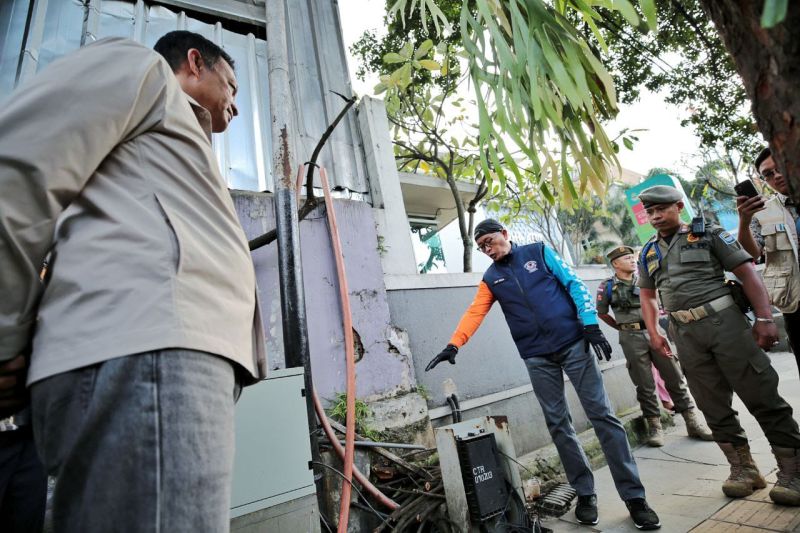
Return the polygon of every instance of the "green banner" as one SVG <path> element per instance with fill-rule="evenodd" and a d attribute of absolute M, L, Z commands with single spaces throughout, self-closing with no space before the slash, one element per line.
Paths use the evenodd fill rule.
<path fill-rule="evenodd" d="M 678 180 L 671 176 L 664 174 L 659 174 L 645 180 L 641 183 L 626 190 L 625 192 L 629 215 L 633 221 L 641 245 L 645 243 L 657 232 L 648 222 L 646 212 L 639 198 L 639 194 L 647 188 L 657 185 L 664 185 L 673 187 L 680 191 L 684 199 L 684 208 L 681 213 L 681 220 L 688 224 L 694 216 L 694 212 L 686 194 Z"/>

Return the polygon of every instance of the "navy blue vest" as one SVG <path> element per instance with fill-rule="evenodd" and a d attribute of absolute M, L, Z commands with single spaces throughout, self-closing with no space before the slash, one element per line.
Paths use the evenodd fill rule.
<path fill-rule="evenodd" d="M 559 351 L 583 337 L 583 325 L 578 316 L 576 307 L 567 291 L 545 265 L 542 242 L 520 246 L 512 243 L 512 250 L 507 256 L 491 265 L 482 278 L 502 308 L 512 336 L 523 359 L 536 356 L 546 356 Z"/>

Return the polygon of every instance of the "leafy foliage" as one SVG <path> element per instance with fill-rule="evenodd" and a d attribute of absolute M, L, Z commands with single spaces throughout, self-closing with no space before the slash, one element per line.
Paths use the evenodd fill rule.
<path fill-rule="evenodd" d="M 752 158 L 762 144 L 742 84 L 716 30 L 703 11 L 700 0 L 655 0 L 649 4 L 646 20 L 657 18 L 656 32 L 644 33 L 631 26 L 621 12 L 608 11 L 600 6 L 597 11 L 601 18 L 585 19 L 579 12 L 567 10 L 566 17 L 607 67 L 613 78 L 619 102 L 628 104 L 637 100 L 643 88 L 664 94 L 667 102 L 689 108 L 692 113 L 681 122 L 683 126 L 692 127 L 700 138 L 702 150 L 720 147 L 725 151 L 737 152 L 747 159 Z M 361 60 L 360 72 L 372 71 L 384 74 L 390 72 L 380 59 L 387 53 L 398 50 L 406 40 L 418 43 L 432 35 L 436 30 L 429 17 L 424 25 L 418 11 L 405 17 L 405 27 L 399 17 L 387 18 L 388 35 L 379 40 L 372 34 L 365 34 L 352 50 Z M 459 19 L 461 0 L 437 0 L 437 4 L 450 22 Z M 783 19 L 785 12 L 781 0 L 766 0 L 762 20 L 773 17 Z M 459 32 L 440 36 L 456 54 L 463 50 Z M 433 82 L 433 78 L 422 73 L 414 82 L 417 87 Z M 466 4 L 471 13 L 476 13 L 476 1 L 470 0 Z M 451 61 L 450 70 L 459 68 L 457 61 Z M 397 5 L 396 0 L 388 0 L 389 7 Z M 438 78 L 436 83 L 445 83 L 444 79 Z"/>
<path fill-rule="evenodd" d="M 363 80 L 367 74 L 373 72 L 382 75 L 391 74 L 397 67 L 390 63 L 383 62 L 386 55 L 399 52 L 409 41 L 415 48 L 436 34 L 436 28 L 430 18 L 423 19 L 419 10 L 412 13 L 402 10 L 403 18 L 387 15 L 384 20 L 387 27 L 387 34 L 380 39 L 371 31 L 365 32 L 351 47 L 351 51 L 359 60 L 356 75 Z M 412 86 L 421 89 L 434 83 L 444 90 L 453 91 L 453 85 L 462 77 L 461 67 L 457 56 L 451 54 L 445 72 L 450 75 L 433 77 L 429 70 L 417 70 L 412 73 Z M 437 5 L 448 20 L 458 20 L 462 7 L 462 0 L 439 0 Z M 462 49 L 460 35 L 456 32 L 436 37 L 440 47 L 458 50 Z M 387 0 L 387 14 L 394 4 L 396 0 Z"/>
<path fill-rule="evenodd" d="M 479 140 L 481 165 L 492 181 L 497 178 L 502 189 L 510 178 L 515 180 L 520 190 L 529 182 L 535 183 L 542 197 L 554 204 L 556 194 L 567 206 L 590 186 L 602 196 L 613 167 L 619 168 L 614 148 L 600 121 L 616 113 L 616 98 L 612 78 L 587 42 L 568 19 L 568 15 L 581 16 L 601 46 L 605 44 L 596 23 L 603 19 L 600 9 L 618 13 L 629 23 L 641 29 L 656 27 L 654 0 L 640 0 L 642 17 L 628 0 L 558 0 L 551 4 L 542 0 L 474 0 L 475 9 L 462 9 L 459 22 L 463 46 L 476 96 L 479 118 Z M 436 0 L 411 1 L 410 12 L 418 5 L 423 25 L 426 21 L 425 8 L 443 24 L 447 22 L 442 11 L 433 9 Z M 407 0 L 397 0 L 390 11 L 404 16 Z M 577 173 L 577 190 L 574 182 L 573 167 Z M 517 163 L 521 158 L 527 166 Z"/>
<path fill-rule="evenodd" d="M 355 404 L 356 432 L 366 438 L 376 441 L 380 440 L 381 436 L 380 432 L 373 430 L 369 424 L 369 420 L 372 416 L 372 412 L 367 403 L 357 398 Z M 346 422 L 346 411 L 347 393 L 337 393 L 333 405 L 328 410 L 328 415 L 337 421 L 343 424 Z"/>
<path fill-rule="evenodd" d="M 683 126 L 691 126 L 700 138 L 702 147 L 709 150 L 717 147 L 747 155 L 756 154 L 761 143 L 743 86 L 731 59 L 711 22 L 704 13 L 700 0 L 656 0 L 658 31 L 644 34 L 631 29 L 619 14 L 609 13 L 598 24 L 600 33 L 607 44 L 607 50 L 600 52 L 604 62 L 612 72 L 621 103 L 631 103 L 638 99 L 643 88 L 664 94 L 666 102 L 690 108 L 691 115 L 681 121 Z M 593 34 L 593 30 L 573 15 L 572 20 L 587 39 Z"/>

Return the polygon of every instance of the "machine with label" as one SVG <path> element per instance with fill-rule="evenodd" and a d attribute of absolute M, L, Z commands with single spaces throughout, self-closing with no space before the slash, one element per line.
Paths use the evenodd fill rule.
<path fill-rule="evenodd" d="M 525 509 L 521 478 L 515 462 L 516 455 L 506 416 L 493 416 L 473 419 L 437 428 L 435 433 L 449 517 L 465 532 L 501 531 L 508 532 L 534 531 Z"/>

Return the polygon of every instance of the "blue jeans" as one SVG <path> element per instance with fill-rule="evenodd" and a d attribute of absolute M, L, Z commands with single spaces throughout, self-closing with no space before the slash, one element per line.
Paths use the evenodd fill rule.
<path fill-rule="evenodd" d="M 30 426 L 23 426 L 17 430 L 0 432 L 0 531 L 7 533 L 41 533 L 44 521 L 47 491 L 47 477 L 35 449 L 32 432 Z"/>
<path fill-rule="evenodd" d="M 126 356 L 51 377 L 34 384 L 31 390 L 34 432 L 38 450 L 48 473 L 57 477 L 53 501 L 53 523 L 56 532 L 104 533 L 109 532 L 228 532 L 234 448 L 234 404 L 239 392 L 232 365 L 229 361 L 207 353 L 180 349 L 171 349 Z"/>
<path fill-rule="evenodd" d="M 631 452 L 623 426 L 615 416 L 604 388 L 601 375 L 595 356 L 586 349 L 583 339 L 547 357 L 532 357 L 525 360 L 535 394 L 540 404 L 551 436 L 556 447 L 569 482 L 580 496 L 595 494 L 593 473 L 573 427 L 564 389 L 563 372 L 567 375 L 574 387 L 583 408 L 599 440 L 620 497 L 624 500 L 645 497 L 645 491 L 639 477 L 638 470 Z"/>

